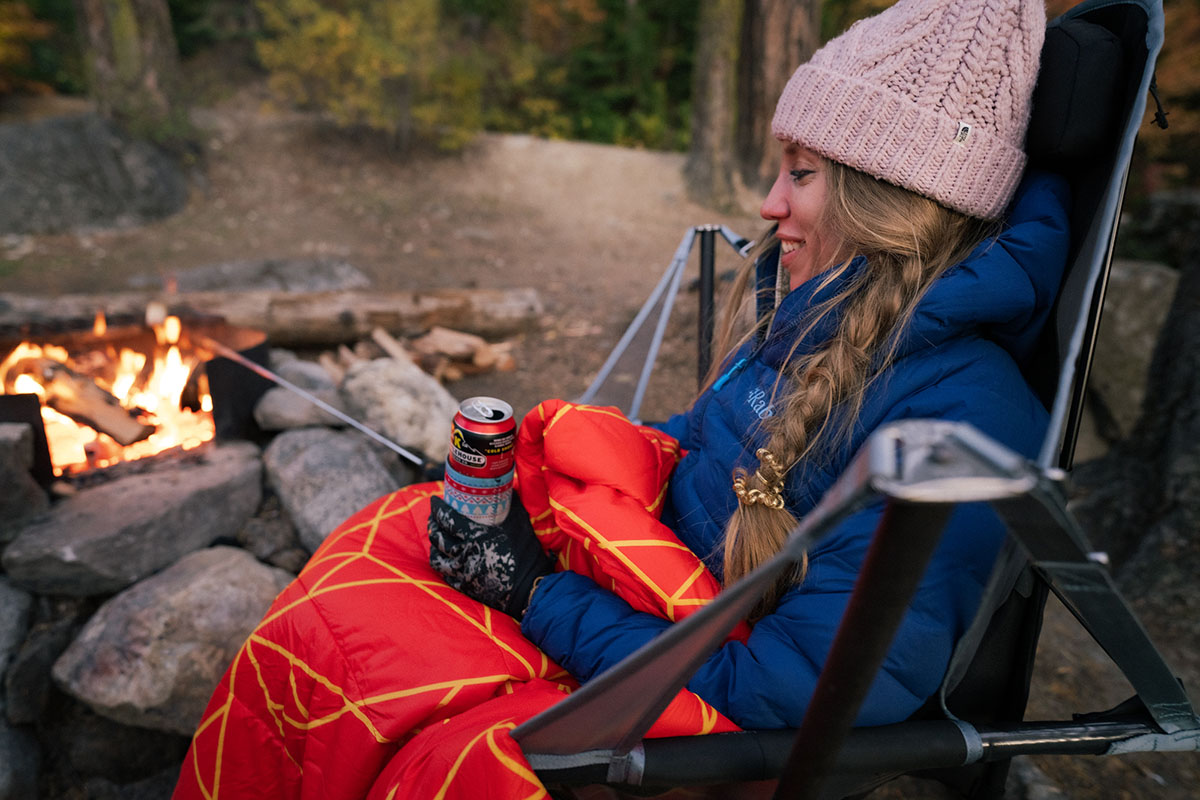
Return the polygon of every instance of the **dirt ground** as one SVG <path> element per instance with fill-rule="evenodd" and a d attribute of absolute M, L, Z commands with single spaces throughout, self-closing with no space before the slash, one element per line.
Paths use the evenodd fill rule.
<path fill-rule="evenodd" d="M 312 117 L 274 108 L 261 82 L 253 81 L 194 112 L 206 142 L 187 208 L 167 219 L 133 229 L 0 239 L 0 290 L 46 294 L 121 290 L 134 275 L 161 274 L 217 263 L 264 258 L 331 256 L 351 262 L 384 289 L 458 287 L 537 287 L 547 310 L 538 328 L 516 341 L 517 370 L 473 377 L 448 386 L 455 395 L 490 394 L 510 400 L 520 414 L 547 397 L 575 398 L 582 392 L 667 265 L 686 229 L 700 223 L 722 223 L 745 235 L 755 235 L 761 226 L 755 201 L 748 197 L 743 213 L 724 215 L 687 200 L 681 177 L 683 155 L 489 134 L 462 155 L 403 157 L 376 143 L 335 132 Z M 1113 706 L 1129 693 L 1106 659 L 1060 608 L 1049 610 L 1030 719 Z M 1194 756 L 1141 756 L 1121 759 L 1043 758 L 1037 762 L 1073 798 L 1195 798 L 1199 766 Z M 643 418 L 660 418 L 685 406 L 695 392 L 695 297 L 682 296 L 643 409 Z M 720 245 L 717 269 L 732 267 L 738 258 Z"/>
<path fill-rule="evenodd" d="M 724 223 L 744 235 L 756 235 L 760 223 L 753 205 L 745 215 L 722 215 L 687 201 L 681 178 L 683 155 L 517 136 L 484 136 L 462 155 L 402 157 L 380 143 L 339 133 L 310 116 L 273 109 L 263 85 L 256 82 L 193 114 L 205 137 L 205 152 L 187 208 L 166 220 L 131 229 L 21 238 L 0 249 L 0 290 L 49 294 L 122 289 L 134 275 L 163 275 L 197 266 L 241 260 L 327 256 L 345 260 L 362 270 L 382 289 L 420 289 L 446 287 L 536 287 L 547 310 L 539 330 L 518 341 L 516 372 L 472 378 L 467 385 L 449 387 L 457 396 L 486 392 L 510 400 L 520 413 L 546 397 L 578 397 L 660 277 L 687 228 L 697 224 Z M 689 337 L 685 356 L 678 336 L 668 337 L 659 385 L 669 391 L 648 396 L 645 411 L 651 417 L 682 408 L 695 391 L 695 366 L 694 300 L 680 302 L 676 332 Z M 666 371 L 685 362 L 691 379 L 678 381 Z M 719 267 L 738 260 L 731 249 L 721 246 Z"/>

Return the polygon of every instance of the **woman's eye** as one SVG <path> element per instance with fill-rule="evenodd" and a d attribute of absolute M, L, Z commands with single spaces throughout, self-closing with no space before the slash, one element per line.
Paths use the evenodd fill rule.
<path fill-rule="evenodd" d="M 813 170 L 803 169 L 794 169 L 790 171 L 790 175 L 793 181 L 799 181 L 813 174 Z"/>

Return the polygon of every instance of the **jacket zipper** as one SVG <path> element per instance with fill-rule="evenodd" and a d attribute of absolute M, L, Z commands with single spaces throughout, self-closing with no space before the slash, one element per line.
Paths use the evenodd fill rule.
<path fill-rule="evenodd" d="M 713 383 L 712 391 L 715 393 L 719 392 L 725 385 L 732 378 L 745 367 L 749 360 L 749 357 L 739 359 L 722 375 Z"/>

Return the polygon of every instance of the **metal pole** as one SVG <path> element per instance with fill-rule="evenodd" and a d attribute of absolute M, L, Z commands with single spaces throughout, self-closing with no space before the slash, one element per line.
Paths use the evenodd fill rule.
<path fill-rule="evenodd" d="M 699 318 L 698 343 L 698 381 L 701 388 L 710 369 L 712 358 L 712 343 L 714 324 L 714 260 L 715 238 L 719 227 L 712 225 L 707 225 L 700 228 Z"/>
<path fill-rule="evenodd" d="M 637 382 L 633 399 L 628 414 L 629 419 L 637 421 L 640 417 L 640 408 L 649 384 L 650 377 L 654 367 L 657 353 L 661 345 L 674 303 L 678 293 L 686 264 L 687 252 L 683 252 L 679 257 L 678 266 L 673 275 L 651 338 L 647 355 Z M 691 244 L 689 239 L 688 244 L 689 252 Z"/>
<path fill-rule="evenodd" d="M 427 470 L 431 466 L 418 456 L 317 397 L 266 368 L 252 361 L 236 351 L 207 336 L 193 335 L 196 340 L 205 347 L 298 395 L 322 410 L 354 428 L 395 452 L 422 470 Z"/>
<path fill-rule="evenodd" d="M 892 500 L 886 506 L 810 702 L 779 780 L 775 798 L 815 798 L 837 763 L 838 754 L 881 665 L 940 537 L 953 505 L 940 503 L 915 504 Z"/>
<path fill-rule="evenodd" d="M 675 293 L 679 284 L 679 278 L 684 269 L 696 236 L 696 228 L 689 228 L 682 238 L 667 268 L 656 286 L 607 358 L 591 384 L 578 399 L 578 403 L 592 403 L 601 392 L 618 362 L 637 337 L 653 310 L 661 301 L 665 307 L 659 311 L 659 315 L 668 314 L 674 298 L 664 301 L 662 296 L 669 290 Z M 643 365 L 642 374 L 648 375 L 648 369 L 653 367 L 658 347 L 651 342 Z M 645 388 L 639 383 L 634 393 L 639 399 Z M 623 409 L 628 416 L 634 417 L 632 400 L 629 408 Z"/>

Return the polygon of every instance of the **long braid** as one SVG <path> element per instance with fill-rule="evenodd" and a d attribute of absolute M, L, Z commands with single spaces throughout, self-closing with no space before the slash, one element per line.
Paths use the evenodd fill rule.
<path fill-rule="evenodd" d="M 841 312 L 834 333 L 809 354 L 789 356 L 782 371 L 787 394 L 775 405 L 782 410 L 766 422 L 769 437 L 765 447 L 779 467 L 761 466 L 754 472 L 738 470 L 734 477 L 742 501 L 728 523 L 725 536 L 725 582 L 733 582 L 779 551 L 798 520 L 785 508 L 746 501 L 752 491 L 765 494 L 782 483 L 784 473 L 805 461 L 817 463 L 831 456 L 837 446 L 847 442 L 870 383 L 892 362 L 899 335 L 926 290 L 945 270 L 962 259 L 986 235 L 984 224 L 916 195 L 830 161 L 826 222 L 854 253 L 867 257 L 867 267 L 851 277 L 845 289 L 812 311 L 806 331 L 797 337 L 797 345 L 827 313 Z M 790 586 L 802 579 L 806 563 L 782 578 L 760 603 L 751 618 L 768 613 Z M 834 278 L 847 268 L 845 264 L 828 274 Z"/>

